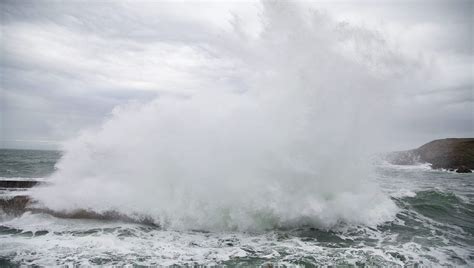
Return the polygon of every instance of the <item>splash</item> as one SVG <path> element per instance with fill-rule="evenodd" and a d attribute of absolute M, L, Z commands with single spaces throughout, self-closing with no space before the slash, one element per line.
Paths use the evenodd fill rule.
<path fill-rule="evenodd" d="M 290 3 L 265 3 L 261 15 L 261 31 L 255 36 L 244 34 L 237 19 L 233 31 L 223 34 L 219 41 L 210 41 L 204 46 L 187 47 L 208 62 L 220 61 L 200 73 L 211 81 L 193 92 L 163 95 L 145 104 L 134 103 L 116 108 L 100 129 L 85 131 L 78 137 L 64 144 L 64 154 L 51 178 L 51 186 L 36 189 L 32 196 L 50 209 L 59 210 L 89 209 L 99 212 L 113 210 L 128 214 L 138 213 L 151 216 L 166 228 L 178 229 L 231 230 L 261 230 L 307 225 L 330 229 L 342 223 L 374 225 L 392 219 L 396 210 L 392 201 L 367 179 L 371 176 L 369 157 L 383 136 L 386 93 L 400 74 L 406 71 L 403 58 L 392 52 L 379 34 L 366 29 L 335 21 L 328 14 L 306 10 Z"/>

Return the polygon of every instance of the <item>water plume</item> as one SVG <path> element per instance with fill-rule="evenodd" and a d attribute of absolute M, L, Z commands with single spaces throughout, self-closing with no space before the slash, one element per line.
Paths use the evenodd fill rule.
<path fill-rule="evenodd" d="M 383 134 L 387 90 L 406 68 L 403 58 L 392 52 L 380 35 L 367 29 L 335 21 L 326 13 L 304 10 L 297 5 L 279 2 L 264 2 L 261 17 L 261 31 L 255 36 L 245 34 L 237 20 L 234 24 L 234 31 L 226 33 L 217 42 L 214 38 L 204 46 L 190 47 L 210 63 L 217 59 L 228 67 L 211 65 L 209 70 L 201 70 L 204 76 L 209 75 L 209 83 L 185 94 L 166 94 L 145 104 L 133 103 L 116 108 L 99 129 L 88 130 L 64 144 L 64 154 L 51 178 L 52 185 L 36 189 L 32 196 L 50 209 L 59 210 L 90 209 L 97 212 L 113 210 L 132 215 L 136 213 L 151 216 L 165 228 L 217 230 L 262 230 L 307 225 L 323 228 L 331 228 L 341 223 L 374 225 L 390 219 L 395 215 L 395 204 L 367 179 L 371 176 L 369 157 Z"/>

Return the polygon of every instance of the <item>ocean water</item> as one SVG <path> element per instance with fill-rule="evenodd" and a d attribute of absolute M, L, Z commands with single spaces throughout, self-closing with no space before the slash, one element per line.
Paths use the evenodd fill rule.
<path fill-rule="evenodd" d="M 396 206 L 397 212 L 393 219 L 373 225 L 349 223 L 342 220 L 329 227 L 323 227 L 310 221 L 292 225 L 282 225 L 262 230 L 222 230 L 182 229 L 165 226 L 160 227 L 144 223 L 134 223 L 115 220 L 60 218 L 44 213 L 27 212 L 16 217 L 0 214 L 0 266 L 33 265 L 47 266 L 58 265 L 187 265 L 248 266 L 271 265 L 308 267 L 322 265 L 353 267 L 367 266 L 392 267 L 454 267 L 474 265 L 474 175 L 432 170 L 427 165 L 405 166 L 390 165 L 382 161 L 374 161 L 372 174 L 369 180 L 378 185 Z M 40 178 L 46 181 L 55 170 L 55 164 L 62 154 L 54 151 L 0 150 L 0 178 Z M 2 198 L 9 198 L 16 194 L 28 194 L 28 191 L 1 191 Z"/>
<path fill-rule="evenodd" d="M 32 179 L 43 178 L 51 174 L 56 169 L 53 167 L 62 154 L 58 151 L 23 150 L 0 149 L 0 178 L 16 178 L 20 179 L 25 178 Z"/>

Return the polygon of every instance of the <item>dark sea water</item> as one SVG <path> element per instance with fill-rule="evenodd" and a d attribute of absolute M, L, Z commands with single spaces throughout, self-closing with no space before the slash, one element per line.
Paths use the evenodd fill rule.
<path fill-rule="evenodd" d="M 329 230 L 318 229 L 310 226 L 291 229 L 276 229 L 258 233 L 242 232 L 217 232 L 165 230 L 158 227 L 144 224 L 88 219 L 57 218 L 48 214 L 27 212 L 15 218 L 0 211 L 0 267 L 23 265 L 55 266 L 60 265 L 123 265 L 127 264 L 144 265 L 205 265 L 248 266 L 271 265 L 309 267 L 323 265 L 350 267 L 374 266 L 379 267 L 474 267 L 474 175 L 432 170 L 427 165 L 407 166 L 396 166 L 381 162 L 375 165 L 374 179 L 400 209 L 393 220 L 377 226 L 360 226 L 341 223 L 340 227 Z M 61 154 L 55 151 L 0 150 L 0 177 L 4 179 L 11 178 L 24 179 L 33 178 L 47 180 Z M 2 190 L 0 198 L 10 198 L 17 194 L 28 194 L 28 190 L 14 192 Z"/>
<path fill-rule="evenodd" d="M 57 151 L 25 150 L 0 149 L 0 177 L 5 178 L 44 178 L 54 172 L 54 165 L 61 156 L 61 152 Z"/>

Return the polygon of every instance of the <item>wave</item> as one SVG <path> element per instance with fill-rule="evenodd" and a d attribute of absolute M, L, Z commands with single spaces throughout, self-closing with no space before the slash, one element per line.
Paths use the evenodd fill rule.
<path fill-rule="evenodd" d="M 359 247 L 348 252 L 344 248 L 322 247 L 311 241 L 274 232 L 262 234 L 234 233 L 213 233 L 193 231 L 164 231 L 153 227 L 117 222 L 84 221 L 61 219 L 41 214 L 24 214 L 24 215 L 6 222 L 0 228 L 3 247 L 0 251 L 0 256 L 6 257 L 13 262 L 26 263 L 33 265 L 46 266 L 67 265 L 72 263 L 83 265 L 125 265 L 130 263 L 147 266 L 160 265 L 204 265 L 208 266 L 225 265 L 257 266 L 278 258 L 278 264 L 292 266 L 299 264 L 303 266 L 321 265 L 329 263 L 340 264 L 349 264 L 356 261 L 369 264 L 374 262 L 379 265 L 393 265 L 401 262 L 387 253 L 368 247 Z M 106 246 L 97 248 L 97 244 Z"/>
<path fill-rule="evenodd" d="M 276 230 L 259 234 L 242 232 L 224 232 L 182 231 L 164 230 L 155 226 L 127 223 L 116 221 L 65 219 L 44 214 L 26 213 L 21 216 L 2 222 L 0 229 L 2 244 L 0 255 L 14 262 L 33 264 L 43 266 L 66 265 L 71 263 L 87 265 L 122 265 L 133 262 L 138 265 L 239 265 L 247 266 L 262 265 L 267 262 L 291 266 L 300 265 L 304 266 L 335 265 L 349 266 L 357 264 L 361 265 L 397 267 L 423 265 L 434 266 L 469 265 L 470 245 L 454 246 L 443 241 L 447 233 L 432 225 L 426 227 L 418 222 L 410 223 L 406 218 L 404 223 L 388 223 L 376 228 L 361 226 L 352 226 L 340 231 L 327 231 L 306 227 L 287 230 Z M 426 243 L 420 239 L 420 232 L 429 232 L 436 231 L 439 237 L 424 237 L 431 240 Z M 464 235 L 461 233 L 459 237 L 452 240 L 459 244 Z M 97 248 L 98 244 L 107 246 Z"/>
<path fill-rule="evenodd" d="M 163 226 L 176 229 L 231 230 L 264 230 L 290 226 L 312 225 L 321 228 L 332 228 L 340 223 L 376 225 L 392 219 L 398 210 L 392 200 L 367 179 L 371 173 L 368 157 L 372 152 L 386 121 L 382 116 L 385 106 L 381 98 L 375 100 L 369 96 L 381 94 L 381 89 L 395 84 L 393 65 L 387 57 L 393 57 L 376 32 L 336 21 L 327 14 L 311 12 L 290 3 L 265 3 L 262 13 L 262 34 L 251 40 L 237 31 L 225 34 L 222 42 L 213 43 L 205 51 L 195 50 L 205 58 L 211 57 L 234 67 L 232 81 L 240 81 L 238 90 L 213 84 L 184 95 L 164 95 L 145 104 L 133 104 L 117 107 L 99 129 L 83 131 L 80 136 L 64 144 L 64 153 L 51 179 L 52 185 L 34 189 L 33 197 L 50 209 L 58 211 L 91 210 L 96 212 L 115 211 L 128 215 L 139 214 L 149 215 Z M 223 65 L 213 70 L 220 74 Z"/>
<path fill-rule="evenodd" d="M 385 168 L 395 169 L 406 170 L 433 170 L 430 163 L 420 163 L 409 165 L 400 165 L 392 164 L 386 161 L 382 161 L 379 165 Z"/>
<path fill-rule="evenodd" d="M 416 195 L 405 197 L 400 200 L 400 206 L 401 206 L 411 211 L 415 211 L 427 218 L 446 225 L 449 226 L 456 226 L 474 236 L 474 204 L 458 196 L 452 192 L 446 192 L 435 190 L 416 191 Z"/>

